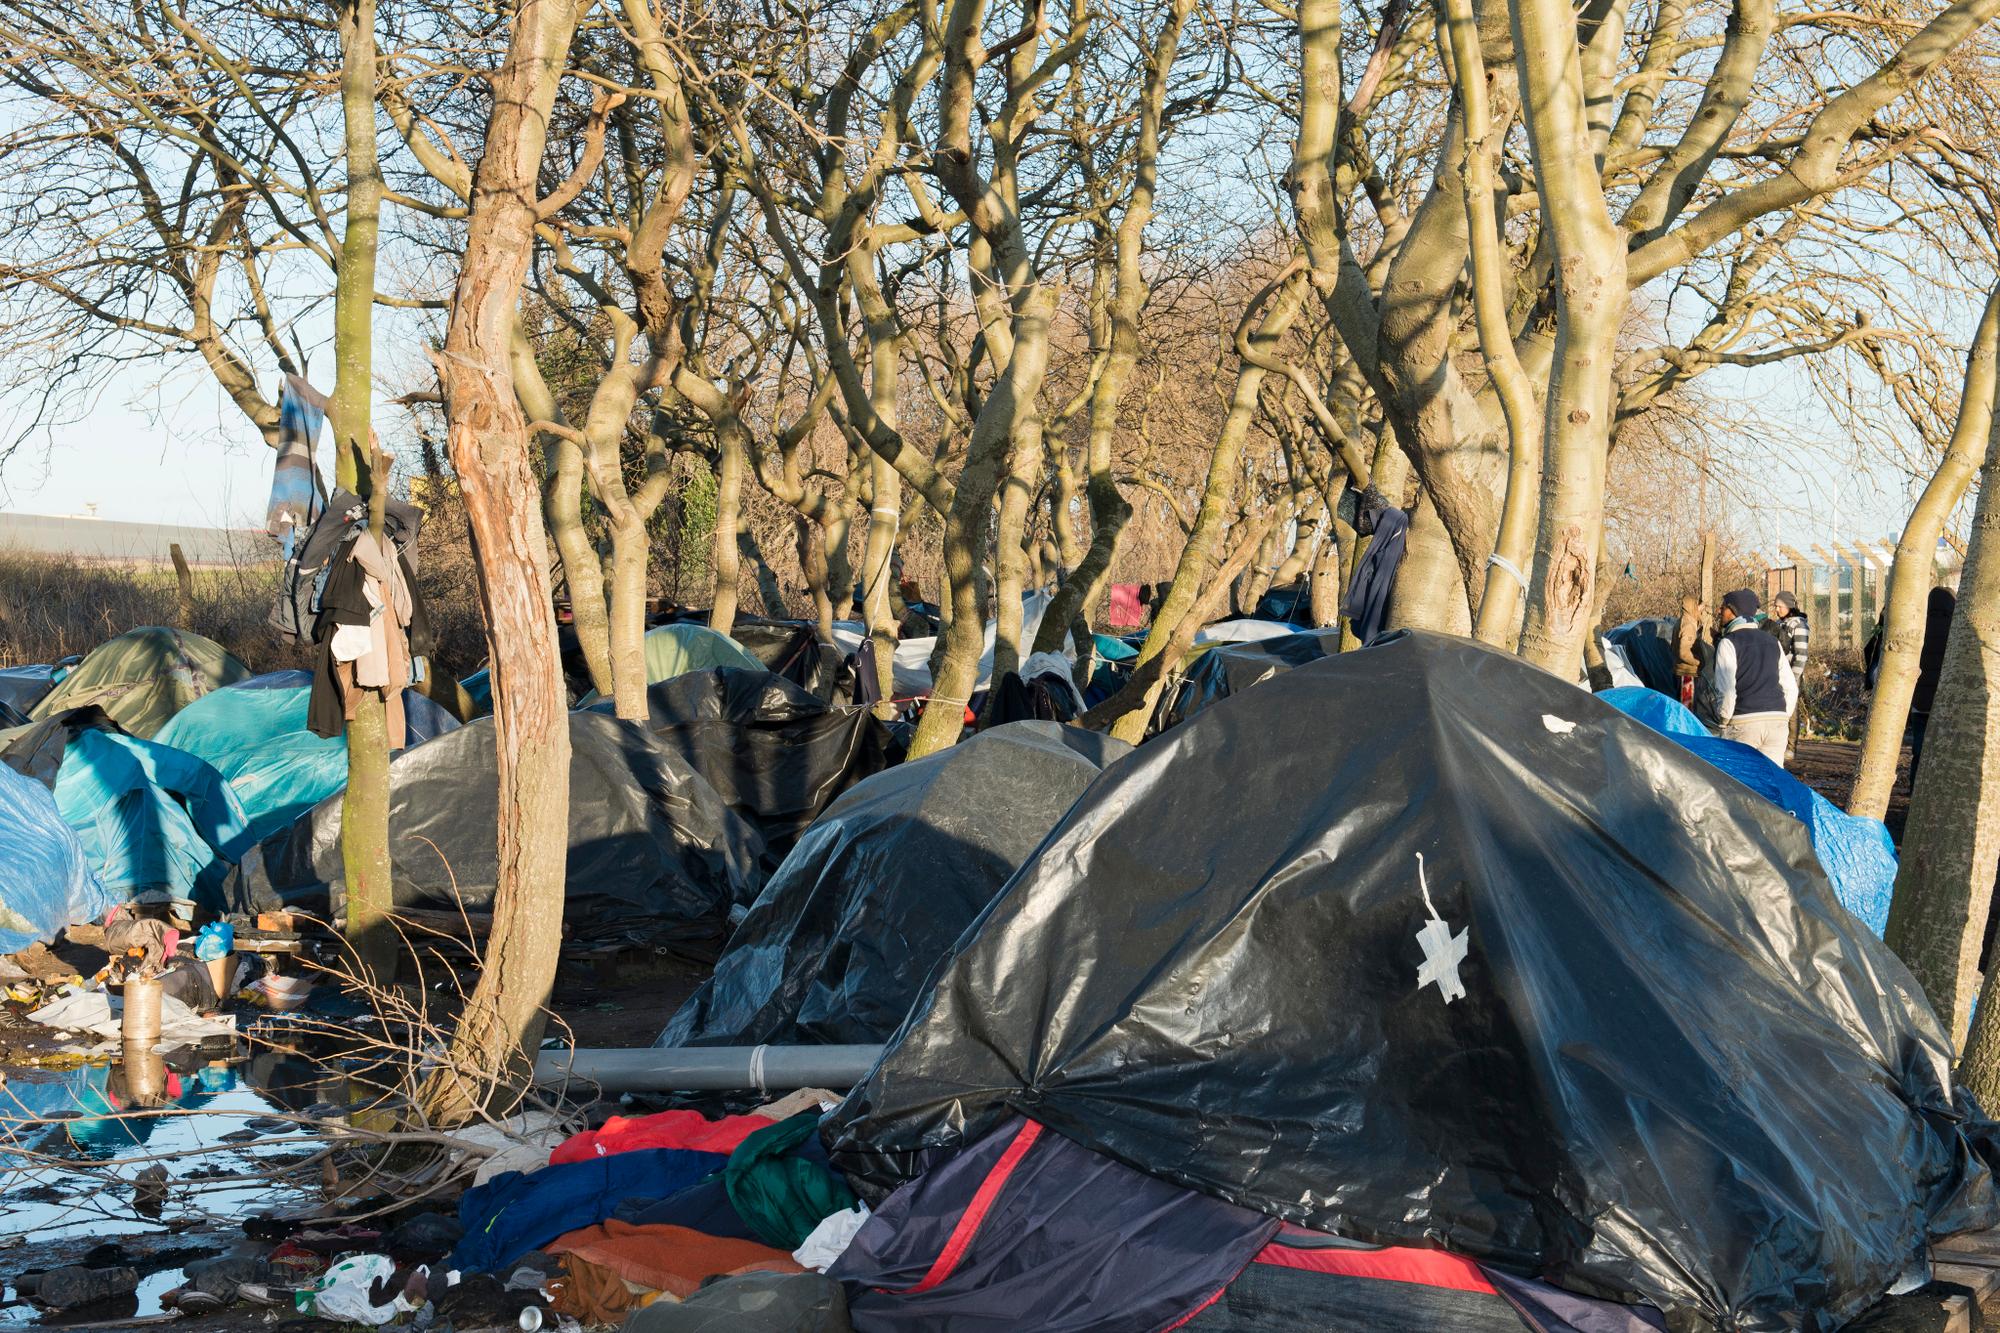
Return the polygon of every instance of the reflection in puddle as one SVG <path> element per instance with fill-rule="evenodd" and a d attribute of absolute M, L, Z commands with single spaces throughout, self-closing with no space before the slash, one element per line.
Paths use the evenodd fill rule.
<path fill-rule="evenodd" d="M 183 1284 L 182 1266 L 242 1242 L 242 1220 L 260 1214 L 302 1212 L 324 1198 L 311 1168 L 292 1173 L 316 1147 L 274 1116 L 301 1116 L 322 1124 L 371 1099 L 336 1070 L 287 1053 L 213 1059 L 188 1050 L 169 1058 L 134 1048 L 116 1062 L 67 1069 L 9 1068 L 0 1087 L 0 1277 L 0 1327 L 86 1325 L 162 1313 L 161 1296 Z M 106 1243 L 116 1244 L 142 1276 L 136 1294 L 66 1314 L 41 1309 L 19 1297 L 12 1278 L 24 1271 L 72 1264 Z"/>

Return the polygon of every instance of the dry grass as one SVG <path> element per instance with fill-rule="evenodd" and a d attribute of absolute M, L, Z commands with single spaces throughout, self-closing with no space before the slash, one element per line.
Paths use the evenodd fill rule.
<path fill-rule="evenodd" d="M 177 585 L 173 570 L 94 564 L 63 557 L 0 550 L 0 667 L 57 661 L 86 653 L 112 637 L 143 625 L 182 625 Z M 267 621 L 277 595 L 281 567 L 277 562 L 246 560 L 238 565 L 193 570 L 193 602 L 185 627 L 217 642 L 256 672 L 311 667 L 311 646 L 286 644 L 269 629 Z M 469 550 L 446 541 L 431 547 L 428 531 L 418 583 L 439 640 L 437 668 L 459 678 L 477 668 L 486 652 Z"/>

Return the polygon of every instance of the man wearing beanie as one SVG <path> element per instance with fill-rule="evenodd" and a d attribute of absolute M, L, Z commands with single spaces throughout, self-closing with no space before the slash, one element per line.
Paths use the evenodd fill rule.
<path fill-rule="evenodd" d="M 1789 657 L 1776 636 L 1762 631 L 1755 620 L 1761 599 L 1749 588 L 1728 593 L 1722 600 L 1713 663 L 1714 718 L 1721 736 L 1753 746 L 1782 768 L 1786 760 L 1789 720 L 1797 704 L 1797 680 Z"/>

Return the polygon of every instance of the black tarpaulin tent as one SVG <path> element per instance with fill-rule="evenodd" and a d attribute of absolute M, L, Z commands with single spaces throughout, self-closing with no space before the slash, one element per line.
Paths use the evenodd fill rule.
<path fill-rule="evenodd" d="M 808 829 L 740 924 L 712 975 L 673 1016 L 658 1042 L 659 1046 L 883 1042 L 896 1030 L 932 968 L 1106 764 L 1131 748 L 1105 736 L 1045 721 L 1024 721 L 993 728 L 941 753 L 876 774 L 851 788 Z"/>
<path fill-rule="evenodd" d="M 796 838 L 836 797 L 858 781 L 890 765 L 899 754 L 887 729 L 864 708 L 834 705 L 775 673 L 725 669 L 692 671 L 648 687 L 648 727 L 656 741 L 677 754 L 716 789 L 726 805 L 759 830 L 775 860 L 789 850 Z M 593 707 L 609 710 L 608 702 Z"/>
<path fill-rule="evenodd" d="M 1991 1126 L 1950 1082 L 1951 1045 L 1901 963 L 1836 902 L 1801 825 L 1753 793 L 1727 784 L 1670 740 L 1513 656 L 1444 636 L 1412 634 L 1283 673 L 1147 745 L 1092 786 L 965 937 L 872 1073 L 827 1123 L 833 1158 L 872 1193 L 909 1178 L 1016 1111 L 1143 1171 L 1357 1241 L 1433 1244 L 1568 1288 L 1738 1330 L 1833 1328 L 1923 1269 L 1932 1237 L 2000 1220 L 1986 1163 Z"/>
<path fill-rule="evenodd" d="M 1250 642 L 1219 644 L 1204 651 L 1188 668 L 1161 719 L 1162 729 L 1180 724 L 1218 702 L 1278 674 L 1337 653 L 1341 634 L 1338 628 L 1311 630 Z"/>
<path fill-rule="evenodd" d="M 570 713 L 572 757 L 565 919 L 571 935 L 583 941 L 652 940 L 698 931 L 717 933 L 730 906 L 750 901 L 762 886 L 762 842 L 678 756 L 639 727 L 598 712 Z M 390 847 L 396 906 L 485 909 L 496 889 L 498 796 L 493 719 L 483 718 L 393 756 L 390 768 Z M 336 915 L 343 911 L 344 873 L 340 844 L 342 792 L 335 792 L 287 828 L 252 849 L 231 879 L 232 905 L 241 911 L 287 907 Z"/>

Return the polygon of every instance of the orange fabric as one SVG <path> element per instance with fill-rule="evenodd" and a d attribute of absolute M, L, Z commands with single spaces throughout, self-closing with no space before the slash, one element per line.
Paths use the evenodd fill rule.
<path fill-rule="evenodd" d="M 626 1312 L 641 1304 L 617 1273 L 572 1254 L 564 1257 L 564 1274 L 548 1284 L 552 1307 L 558 1314 L 567 1315 L 587 1325 L 620 1324 Z"/>
<path fill-rule="evenodd" d="M 753 1133 L 769 1127 L 770 1121 L 758 1115 L 729 1116 L 712 1122 L 696 1111 L 676 1110 L 635 1118 L 612 1116 L 601 1128 L 572 1136 L 551 1151 L 551 1165 L 587 1160 L 591 1158 L 644 1149 L 673 1149 L 728 1154 Z"/>
<path fill-rule="evenodd" d="M 684 1298 L 696 1291 L 708 1277 L 755 1271 L 789 1273 L 806 1271 L 785 1252 L 751 1241 L 715 1237 L 687 1228 L 664 1224 L 637 1226 L 614 1219 L 566 1234 L 545 1247 L 549 1253 L 579 1257 L 641 1287 Z"/>

